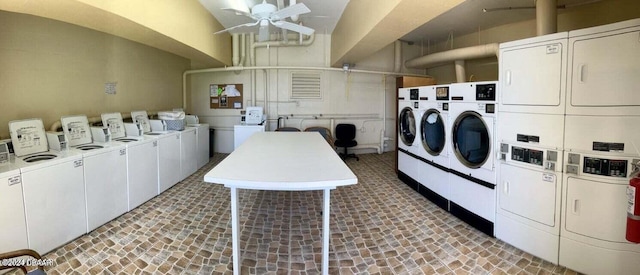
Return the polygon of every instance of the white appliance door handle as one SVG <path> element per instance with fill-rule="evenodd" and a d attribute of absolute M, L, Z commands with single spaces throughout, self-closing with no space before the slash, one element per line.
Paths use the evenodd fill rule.
<path fill-rule="evenodd" d="M 506 85 L 510 86 L 511 84 L 511 72 L 512 71 L 508 70 L 507 69 L 505 77 L 506 81 Z"/>
<path fill-rule="evenodd" d="M 505 194 L 509 194 L 509 183 L 510 182 L 506 181 L 504 183 L 504 192 Z"/>
<path fill-rule="evenodd" d="M 578 69 L 578 73 L 579 83 L 584 83 L 586 82 L 587 72 L 587 65 L 585 64 L 580 64 Z"/>
<path fill-rule="evenodd" d="M 572 207 L 572 213 L 576 215 L 578 215 L 580 210 L 580 201 L 578 199 L 574 199 Z"/>

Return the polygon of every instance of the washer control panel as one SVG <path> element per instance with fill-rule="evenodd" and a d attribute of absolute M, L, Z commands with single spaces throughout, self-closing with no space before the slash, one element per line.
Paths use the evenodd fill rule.
<path fill-rule="evenodd" d="M 618 160 L 608 159 L 589 157 L 584 157 L 583 168 L 583 173 L 605 176 L 618 177 L 627 177 L 628 160 Z"/>

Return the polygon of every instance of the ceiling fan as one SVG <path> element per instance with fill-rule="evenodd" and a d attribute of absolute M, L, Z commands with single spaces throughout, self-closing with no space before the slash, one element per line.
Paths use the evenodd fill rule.
<path fill-rule="evenodd" d="M 229 31 L 237 28 L 254 26 L 259 25 L 258 41 L 262 42 L 269 39 L 269 25 L 307 35 L 310 35 L 314 33 L 314 29 L 293 23 L 285 21 L 286 18 L 302 14 L 309 13 L 310 9 L 302 3 L 298 3 L 278 10 L 276 6 L 263 0 L 263 2 L 255 5 L 250 9 L 250 13 L 244 11 L 231 8 L 224 8 L 222 9 L 232 11 L 239 15 L 243 15 L 251 18 L 257 21 L 251 23 L 247 23 L 235 26 L 216 32 L 215 34 Z"/>

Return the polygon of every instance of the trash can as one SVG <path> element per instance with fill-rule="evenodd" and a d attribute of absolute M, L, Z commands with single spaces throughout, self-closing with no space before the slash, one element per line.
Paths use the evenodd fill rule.
<path fill-rule="evenodd" d="M 211 128 L 209 130 L 209 158 L 213 157 L 214 153 L 214 135 L 215 129 Z"/>

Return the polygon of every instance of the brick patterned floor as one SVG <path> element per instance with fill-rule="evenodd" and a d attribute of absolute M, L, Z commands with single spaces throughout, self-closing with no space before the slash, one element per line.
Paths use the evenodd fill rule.
<path fill-rule="evenodd" d="M 347 163 L 360 180 L 356 186 L 341 187 L 332 191 L 331 208 L 330 274 L 577 274 L 574 271 L 546 262 L 476 230 L 436 206 L 398 180 L 393 170 L 394 153 L 360 155 L 360 162 L 350 159 Z M 232 260 L 229 190 L 220 185 L 205 183 L 202 179 L 207 172 L 224 158 L 226 154 L 216 154 L 207 165 L 169 190 L 130 212 L 46 255 L 45 258 L 55 260 L 55 265 L 46 269 L 49 274 L 231 274 Z M 322 191 L 297 192 L 240 190 L 240 208 L 242 263 L 241 274 L 319 274 L 321 262 L 321 211 Z"/>

